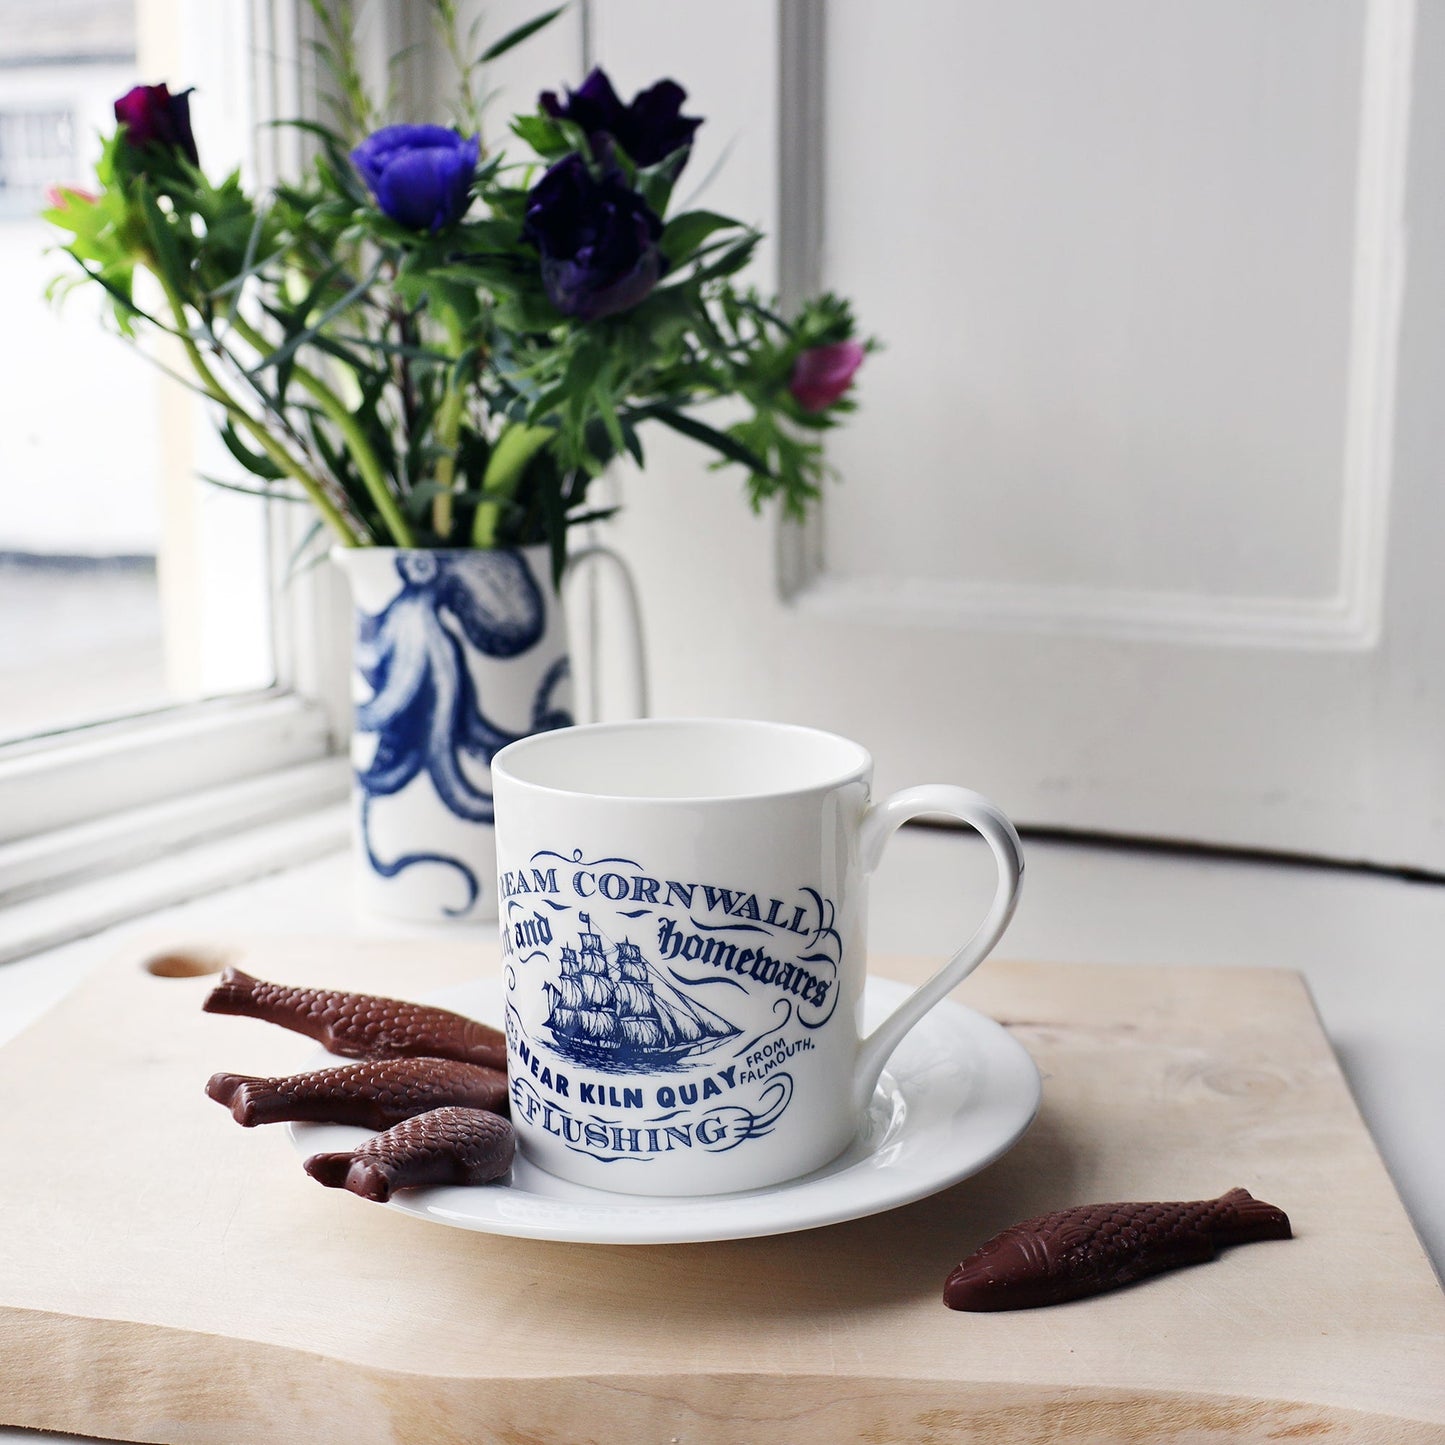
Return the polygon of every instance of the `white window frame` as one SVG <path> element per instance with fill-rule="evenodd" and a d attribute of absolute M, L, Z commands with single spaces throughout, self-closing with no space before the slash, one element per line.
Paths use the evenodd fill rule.
<path fill-rule="evenodd" d="M 342 754 L 348 734 L 350 609 L 343 581 L 328 564 L 286 578 L 278 561 L 291 555 L 311 521 L 309 510 L 275 502 L 266 506 L 275 684 L 253 693 L 191 703 L 0 744 L 0 962 L 55 944 L 185 896 L 267 871 L 279 861 L 261 840 L 250 859 L 233 845 L 236 833 L 335 807 L 347 793 L 349 770 Z M 303 0 L 248 0 L 253 42 L 252 82 L 258 114 L 291 116 L 315 113 L 309 82 L 312 19 Z M 213 868 L 175 866 L 172 883 L 129 890 L 114 885 L 118 877 L 167 857 L 193 859 L 198 846 L 226 838 L 221 875 Z M 295 167 L 301 156 L 301 133 L 273 127 L 259 131 L 257 169 L 263 183 Z M 404 7 L 389 4 L 377 14 L 375 54 L 391 54 Z M 340 845 L 344 823 L 308 831 L 299 856 Z"/>
<path fill-rule="evenodd" d="M 74 151 L 75 113 L 67 104 L 52 102 L 39 105 L 29 104 L 0 106 L 0 216 L 32 213 L 43 200 L 44 189 L 36 180 L 49 168 L 51 176 L 68 174 Z M 34 132 L 42 132 L 48 120 L 56 120 L 65 133 L 66 149 L 38 157 L 25 151 L 24 143 Z M 21 148 L 12 154 L 10 146 L 18 144 Z"/>
<path fill-rule="evenodd" d="M 351 710 L 351 604 L 340 570 L 323 564 L 286 578 L 284 564 L 312 523 L 310 508 L 273 502 L 266 513 L 275 686 L 254 693 L 173 707 L 0 746 L 0 963 L 47 949 L 184 899 L 286 867 L 345 845 L 350 830 L 348 745 Z M 311 42 L 317 31 L 307 0 L 237 0 L 248 8 L 255 113 L 283 117 L 317 115 Z M 438 52 L 426 7 L 412 0 L 371 0 L 360 7 L 359 60 L 377 94 L 395 85 L 402 99 L 434 96 L 451 62 Z M 269 126 L 257 134 L 256 174 L 260 185 L 298 170 L 309 142 L 301 131 Z M 486 12 L 496 35 L 537 13 L 525 0 L 492 0 Z M 570 65 L 588 59 L 592 9 L 585 0 L 563 46 Z M 598 639 L 593 606 L 583 614 L 583 655 L 594 663 Z M 595 665 L 584 672 L 597 716 Z"/>

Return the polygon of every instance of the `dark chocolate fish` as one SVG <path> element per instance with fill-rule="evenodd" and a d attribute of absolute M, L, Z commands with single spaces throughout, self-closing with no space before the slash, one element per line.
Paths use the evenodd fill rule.
<path fill-rule="evenodd" d="M 418 1114 L 447 1105 L 485 1109 L 502 1115 L 507 1112 L 507 1078 L 503 1071 L 451 1059 L 431 1058 L 372 1059 L 284 1077 L 259 1077 L 217 1072 L 206 1086 L 208 1096 L 227 1107 L 244 1127 L 287 1121 L 332 1123 L 382 1129 Z"/>
<path fill-rule="evenodd" d="M 377 996 L 276 984 L 258 980 L 233 967 L 227 969 L 203 1006 L 207 1012 L 245 1016 L 277 1024 L 317 1040 L 331 1053 L 352 1058 L 383 1058 L 403 1056 L 426 1056 L 455 1059 L 499 1070 L 506 1070 L 506 1039 L 499 1030 L 447 1010 Z"/>
<path fill-rule="evenodd" d="M 1096 1204 L 1078 1206 L 1017 1224 L 996 1235 L 954 1269 L 944 1286 L 944 1304 L 959 1311 L 997 1311 L 1045 1306 L 1108 1291 L 1156 1273 L 1213 1259 L 1222 1246 L 1291 1237 L 1290 1221 L 1284 1212 L 1238 1187 L 1211 1201 Z"/>
<path fill-rule="evenodd" d="M 305 1171 L 327 1187 L 345 1188 L 365 1198 L 385 1203 L 395 1190 L 440 1185 L 470 1185 L 490 1182 L 503 1176 L 511 1166 L 515 1150 L 515 1135 L 509 1121 L 487 1111 L 458 1107 L 443 1107 L 405 1120 L 349 1151 L 313 1155 L 304 1162 Z"/>

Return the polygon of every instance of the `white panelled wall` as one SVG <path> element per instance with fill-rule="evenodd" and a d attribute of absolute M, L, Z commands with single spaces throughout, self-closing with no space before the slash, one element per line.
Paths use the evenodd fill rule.
<path fill-rule="evenodd" d="M 658 713 L 738 713 L 806 721 L 857 736 L 876 752 L 882 785 L 948 778 L 991 792 L 1024 823 L 1267 848 L 1445 871 L 1445 635 L 1436 592 L 1445 515 L 1437 393 L 1445 377 L 1441 227 L 1445 12 L 1404 0 L 1156 5 L 1147 0 L 884 6 L 861 0 L 743 0 L 725 7 L 632 0 L 592 9 L 592 50 L 625 95 L 667 73 L 689 87 L 689 112 L 708 117 L 679 194 L 714 171 L 699 201 L 767 227 L 759 285 L 833 286 L 855 297 L 865 326 L 888 344 L 860 373 L 860 411 L 831 448 L 840 475 L 816 523 L 800 533 L 749 517 L 729 474 L 711 474 L 687 444 L 652 436 L 646 473 L 629 475 L 618 538 L 638 567 L 652 638 Z"/>

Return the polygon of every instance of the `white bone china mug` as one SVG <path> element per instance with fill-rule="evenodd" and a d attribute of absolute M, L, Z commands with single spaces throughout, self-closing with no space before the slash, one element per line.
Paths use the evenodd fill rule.
<path fill-rule="evenodd" d="M 860 744 L 811 728 L 755 721 L 698 719 L 598 724 L 533 735 L 503 748 L 493 760 L 511 1114 L 525 1157 L 551 1173 L 580 1184 L 634 1195 L 683 1196 L 750 1190 L 806 1175 L 841 1154 L 858 1131 L 886 1061 L 907 1031 L 990 953 L 1015 910 L 1023 867 L 1019 835 L 995 804 L 965 788 L 931 783 L 871 801 L 872 758 Z M 976 828 L 993 851 L 999 874 L 994 900 L 976 932 L 944 966 L 866 1037 L 860 1031 L 866 962 L 866 886 L 889 837 L 904 821 L 924 813 L 950 815 Z"/>

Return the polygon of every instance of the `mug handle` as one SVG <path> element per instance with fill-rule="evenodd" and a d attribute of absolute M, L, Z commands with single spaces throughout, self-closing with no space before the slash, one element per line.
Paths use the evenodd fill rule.
<path fill-rule="evenodd" d="M 990 909 L 972 936 L 934 976 L 916 990 L 862 1042 L 855 1075 L 854 1106 L 860 1115 L 866 1108 L 885 1063 L 905 1034 L 991 952 L 1009 923 L 1017 903 L 1023 871 L 1022 847 L 1016 830 L 997 805 L 976 792 L 952 785 L 930 784 L 905 789 L 870 807 L 863 817 L 860 835 L 860 859 L 866 874 L 875 871 L 889 837 L 905 822 L 924 813 L 944 813 L 970 825 L 982 835 L 994 854 L 998 869 L 998 884 Z"/>
<path fill-rule="evenodd" d="M 566 587 L 584 568 L 601 563 L 610 564 L 621 585 L 628 615 L 628 629 L 635 687 L 633 716 L 646 719 L 649 712 L 649 692 L 645 645 L 640 603 L 634 579 L 626 562 L 616 551 L 602 544 L 589 544 L 569 556 L 562 574 L 562 588 Z M 599 710 L 596 661 L 593 657 L 589 676 L 592 680 L 589 721 L 596 721 Z"/>

